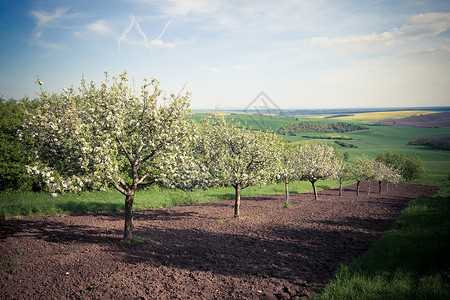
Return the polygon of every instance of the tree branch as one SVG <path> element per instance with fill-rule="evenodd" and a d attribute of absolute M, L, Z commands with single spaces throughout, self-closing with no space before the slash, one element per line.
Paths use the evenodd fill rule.
<path fill-rule="evenodd" d="M 126 196 L 127 195 L 127 191 L 123 188 L 113 179 L 111 179 L 111 182 L 116 189 L 117 190 L 121 193 Z"/>
<path fill-rule="evenodd" d="M 116 140 L 121 148 L 125 153 L 125 154 L 127 157 L 129 161 L 132 166 L 134 165 L 134 161 L 130 154 L 129 153 L 126 149 L 118 136 L 116 136 Z"/>
<path fill-rule="evenodd" d="M 136 165 L 137 169 L 139 169 L 144 162 L 145 164 L 145 162 L 156 154 L 157 150 L 152 150 L 150 154 L 145 157 Z"/>
<path fill-rule="evenodd" d="M 156 179 L 153 179 L 153 180 L 145 182 L 139 182 L 138 185 L 148 185 L 152 184 L 156 182 Z"/>

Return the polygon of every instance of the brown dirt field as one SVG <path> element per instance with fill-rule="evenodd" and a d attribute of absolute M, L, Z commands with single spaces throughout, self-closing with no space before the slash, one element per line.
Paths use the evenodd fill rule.
<path fill-rule="evenodd" d="M 388 125 L 392 126 L 407 127 L 420 127 L 433 128 L 437 127 L 442 128 L 450 128 L 450 112 L 444 112 L 442 113 L 435 113 L 417 116 L 415 116 L 399 119 L 390 119 L 374 122 L 376 123 Z"/>
<path fill-rule="evenodd" d="M 142 243 L 124 244 L 120 242 L 123 228 L 123 213 L 106 213 L 8 218 L 0 221 L 0 251 L 1 257 L 0 282 L 0 299 L 301 299 L 321 290 L 333 277 L 339 265 L 363 254 L 391 225 L 409 200 L 422 195 L 431 195 L 438 190 L 434 187 L 404 184 L 398 184 L 389 191 L 378 194 L 377 183 L 361 183 L 362 193 L 358 198 L 352 185 L 345 188 L 344 197 L 337 197 L 337 190 L 319 191 L 319 200 L 313 200 L 311 193 L 291 195 L 292 208 L 283 208 L 283 195 L 243 198 L 240 218 L 233 218 L 233 201 L 230 200 L 135 212 L 135 236 L 149 239 Z M 367 196 L 369 184 L 373 192 Z"/>

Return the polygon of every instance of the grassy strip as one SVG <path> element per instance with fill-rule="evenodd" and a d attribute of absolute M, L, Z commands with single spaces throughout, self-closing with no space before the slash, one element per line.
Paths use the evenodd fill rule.
<path fill-rule="evenodd" d="M 46 193 L 0 193 L 0 217 L 42 215 L 47 215 L 90 212 L 101 211 L 122 211 L 124 208 L 124 196 L 115 190 L 103 192 L 87 192 L 82 195 L 72 194 L 61 195 L 53 199 Z M 179 190 L 168 190 L 156 188 L 150 190 L 138 191 L 135 198 L 134 209 L 137 210 L 207 202 L 219 200 L 233 199 L 235 195 L 234 188 L 214 188 L 206 191 L 198 190 L 187 192 Z M 243 190 L 242 197 L 280 194 L 284 194 L 284 184 L 272 184 L 261 187 L 250 187 Z M 291 183 L 289 187 L 291 193 L 298 193 L 311 192 L 312 188 L 309 182 L 300 181 Z M 318 187 L 320 190 L 338 187 L 338 183 L 335 179 L 328 181 L 318 181 Z M 280 195 L 280 203 L 284 203 Z"/>
<path fill-rule="evenodd" d="M 441 189 L 438 195 L 433 197 L 421 197 L 411 201 L 394 225 L 393 229 L 385 233 L 382 237 L 370 250 L 367 254 L 346 265 L 342 265 L 338 271 L 335 280 L 327 286 L 322 294 L 311 296 L 312 300 L 335 299 L 450 299 L 450 194 L 448 190 L 448 180 L 443 176 L 424 179 L 425 183 L 429 180 L 434 179 L 434 184 L 439 184 Z"/>

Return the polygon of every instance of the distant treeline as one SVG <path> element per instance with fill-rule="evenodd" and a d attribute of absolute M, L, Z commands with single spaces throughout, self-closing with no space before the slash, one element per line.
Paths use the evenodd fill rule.
<path fill-rule="evenodd" d="M 356 145 L 346 142 L 339 141 L 335 141 L 335 143 L 345 148 L 359 148 Z"/>
<path fill-rule="evenodd" d="M 335 115 L 327 116 L 323 117 L 326 119 L 335 118 L 341 117 L 354 116 L 354 114 L 337 114 Z"/>
<path fill-rule="evenodd" d="M 353 138 L 352 137 L 338 136 L 322 136 L 306 135 L 301 136 L 305 138 L 318 139 L 322 139 L 339 140 L 353 140 Z"/>
<path fill-rule="evenodd" d="M 350 123 L 340 122 L 331 123 L 315 122 L 302 122 L 298 123 L 286 124 L 278 130 L 278 134 L 289 135 L 295 135 L 302 132 L 308 132 L 331 133 L 341 133 L 355 131 L 364 130 L 368 129 L 368 127 L 360 125 Z"/>
<path fill-rule="evenodd" d="M 426 145 L 438 150 L 450 150 L 450 136 L 446 137 L 440 138 L 421 138 L 414 140 L 409 141 L 407 145 Z"/>

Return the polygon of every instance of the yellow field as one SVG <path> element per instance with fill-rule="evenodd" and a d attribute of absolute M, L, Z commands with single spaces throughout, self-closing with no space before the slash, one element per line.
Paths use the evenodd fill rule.
<path fill-rule="evenodd" d="M 331 120 L 337 120 L 341 121 L 345 120 L 350 121 L 376 121 L 388 119 L 397 119 L 420 115 L 422 114 L 425 115 L 425 114 L 438 113 L 433 111 L 422 111 L 418 110 L 416 111 L 398 111 L 380 112 L 360 113 L 356 113 L 352 116 L 338 117 L 330 119 Z"/>

